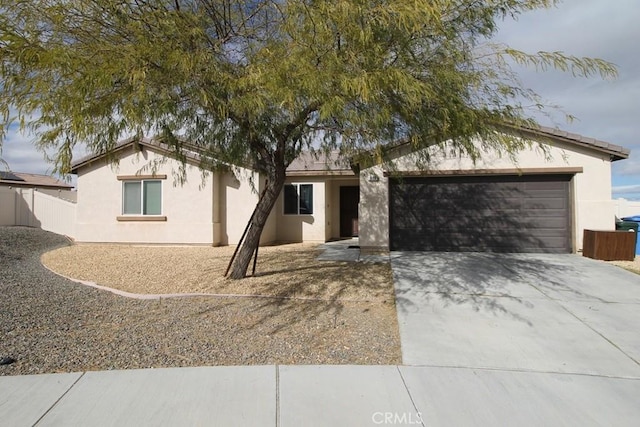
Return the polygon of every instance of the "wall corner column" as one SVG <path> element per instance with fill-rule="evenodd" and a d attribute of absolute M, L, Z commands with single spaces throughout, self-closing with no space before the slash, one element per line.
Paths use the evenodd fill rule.
<path fill-rule="evenodd" d="M 221 183 L 220 172 L 213 172 L 212 183 L 212 223 L 213 227 L 212 246 L 220 246 L 222 239 L 221 212 Z"/>

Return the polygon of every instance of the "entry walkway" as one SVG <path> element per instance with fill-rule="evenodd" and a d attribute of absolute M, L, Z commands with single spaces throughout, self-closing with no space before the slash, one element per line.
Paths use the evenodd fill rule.
<path fill-rule="evenodd" d="M 358 237 L 354 237 L 355 238 L 331 241 L 323 244 L 318 247 L 323 251 L 316 259 L 320 261 L 367 262 L 370 263 L 385 262 L 389 263 L 389 257 L 388 252 L 364 253 L 360 249 Z"/>

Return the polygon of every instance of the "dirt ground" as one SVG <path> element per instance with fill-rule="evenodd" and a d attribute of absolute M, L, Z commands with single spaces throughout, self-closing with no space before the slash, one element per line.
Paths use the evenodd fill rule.
<path fill-rule="evenodd" d="M 256 275 L 239 281 L 224 278 L 223 274 L 233 253 L 234 247 L 173 247 L 81 244 L 58 249 L 44 254 L 41 259 L 44 265 L 57 273 L 71 278 L 95 282 L 100 285 L 140 294 L 200 293 L 253 295 L 381 302 L 393 302 L 393 289 L 389 263 L 374 264 L 318 261 L 314 260 L 319 253 L 316 245 L 294 244 L 260 247 Z"/>
<path fill-rule="evenodd" d="M 640 256 L 636 256 L 634 261 L 610 261 L 609 263 L 613 264 L 635 273 L 640 274 Z"/>
<path fill-rule="evenodd" d="M 0 314 L 0 357 L 10 356 L 17 362 L 0 367 L 0 375 L 12 375 L 95 370 L 227 365 L 334 364 L 396 365 L 402 363 L 397 317 L 389 263 L 372 264 L 315 261 L 316 246 L 288 245 L 260 249 L 257 276 L 239 281 L 226 280 L 221 277 L 234 248 L 188 247 L 144 247 L 101 245 L 70 245 L 64 237 L 28 227 L 0 227 L 0 293 L 3 299 Z M 208 292 L 218 294 L 185 298 L 133 299 L 68 280 L 43 267 L 43 260 L 49 268 L 62 274 L 137 293 Z"/>

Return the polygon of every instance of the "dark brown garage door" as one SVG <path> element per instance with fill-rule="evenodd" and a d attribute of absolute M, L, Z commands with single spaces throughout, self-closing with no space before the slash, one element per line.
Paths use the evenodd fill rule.
<path fill-rule="evenodd" d="M 390 179 L 390 249 L 395 250 L 456 251 L 524 252 L 571 253 L 571 222 L 569 196 L 570 175 L 532 175 L 524 176 L 433 177 Z"/>

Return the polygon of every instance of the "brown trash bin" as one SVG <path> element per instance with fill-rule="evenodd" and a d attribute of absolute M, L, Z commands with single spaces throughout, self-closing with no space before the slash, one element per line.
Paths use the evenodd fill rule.
<path fill-rule="evenodd" d="M 590 258 L 607 261 L 622 260 L 633 261 L 635 258 L 635 253 L 636 233 L 632 231 L 622 231 L 586 230 L 585 228 L 583 236 L 583 255 Z"/>

